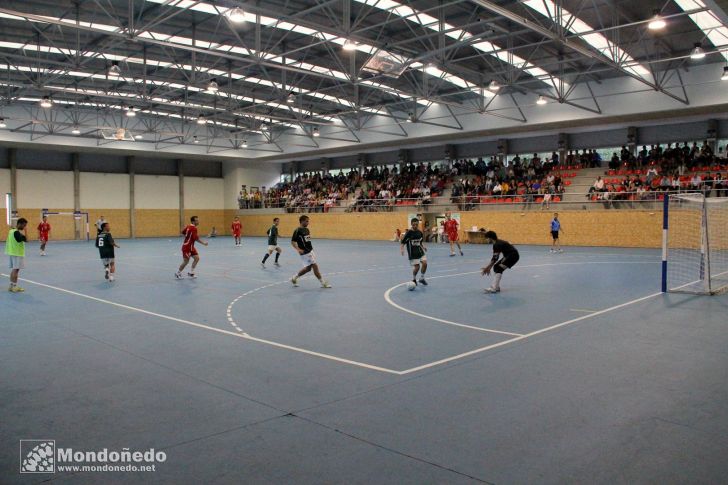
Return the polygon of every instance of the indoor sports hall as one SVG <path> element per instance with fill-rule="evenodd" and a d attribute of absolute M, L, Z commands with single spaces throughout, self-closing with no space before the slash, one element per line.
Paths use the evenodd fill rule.
<path fill-rule="evenodd" d="M 728 8 L 718 0 L 645 1 L 357 0 L 246 1 L 230 0 L 6 0 L 0 3 L 0 181 L 2 213 L 0 288 L 0 483 L 418 484 L 723 483 L 728 472 L 728 354 Z"/>

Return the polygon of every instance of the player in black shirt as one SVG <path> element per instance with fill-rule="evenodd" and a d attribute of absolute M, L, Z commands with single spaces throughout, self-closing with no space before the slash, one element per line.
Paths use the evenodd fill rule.
<path fill-rule="evenodd" d="M 413 268 L 413 282 L 417 286 L 417 274 L 421 271 L 420 283 L 426 286 L 429 285 L 425 279 L 425 275 L 427 268 L 426 248 L 423 243 L 424 239 L 423 233 L 419 229 L 419 221 L 416 217 L 411 220 L 411 229 L 407 230 L 400 242 L 401 244 L 400 249 L 401 255 L 404 255 L 404 249 L 407 248 L 408 257 L 409 261 Z"/>
<path fill-rule="evenodd" d="M 275 262 L 274 261 L 275 266 L 279 266 L 279 257 L 282 251 L 277 242 L 278 240 L 278 227 L 280 220 L 278 217 L 273 219 L 273 224 L 267 232 L 268 238 L 268 247 L 267 252 L 264 257 L 261 263 L 264 268 L 267 260 L 269 258 L 273 251 L 276 251 Z"/>
<path fill-rule="evenodd" d="M 310 232 L 308 228 L 309 222 L 309 217 L 303 214 L 299 219 L 300 227 L 295 230 L 292 236 L 291 243 L 293 247 L 299 254 L 303 263 L 304 267 L 295 275 L 291 279 L 293 286 L 298 286 L 298 279 L 307 273 L 312 270 L 319 281 L 322 288 L 331 288 L 331 286 L 327 281 L 323 279 L 316 262 L 310 237 Z"/>
<path fill-rule="evenodd" d="M 503 273 L 506 269 L 511 268 L 519 261 L 519 254 L 516 248 L 507 241 L 498 239 L 497 234 L 493 231 L 487 231 L 484 235 L 487 241 L 493 245 L 493 256 L 489 265 L 482 269 L 482 275 L 489 275 L 492 268 L 495 273 L 495 277 L 493 285 L 485 290 L 486 293 L 496 293 L 500 292 L 500 283 Z"/>
<path fill-rule="evenodd" d="M 110 232 L 110 226 L 108 222 L 102 222 L 101 232 L 97 235 L 96 242 L 96 246 L 99 250 L 100 257 L 105 268 L 105 278 L 110 282 L 114 281 L 115 265 L 115 248 L 120 247 L 115 242 Z"/>

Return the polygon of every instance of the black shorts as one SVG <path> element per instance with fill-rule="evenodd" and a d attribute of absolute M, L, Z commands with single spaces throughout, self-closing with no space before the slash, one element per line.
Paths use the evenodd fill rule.
<path fill-rule="evenodd" d="M 551 231 L 551 235 L 554 240 L 558 239 L 559 237 L 559 231 Z"/>
<path fill-rule="evenodd" d="M 506 269 L 512 268 L 515 264 L 519 261 L 520 257 L 518 253 L 516 253 L 503 258 L 495 264 L 495 273 L 502 273 Z"/>

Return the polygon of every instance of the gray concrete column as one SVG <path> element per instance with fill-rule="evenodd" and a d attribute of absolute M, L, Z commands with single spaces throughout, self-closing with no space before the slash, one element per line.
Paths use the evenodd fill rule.
<path fill-rule="evenodd" d="M 74 211 L 81 211 L 80 202 L 80 158 L 78 153 L 72 153 L 71 157 L 74 185 Z M 75 240 L 81 239 L 81 233 L 82 221 L 74 217 Z"/>
<path fill-rule="evenodd" d="M 568 134 L 562 133 L 558 133 L 558 146 L 559 164 L 564 165 L 568 151 L 570 148 Z"/>
<path fill-rule="evenodd" d="M 129 195 L 130 207 L 129 211 L 130 229 L 130 237 L 135 239 L 136 235 L 135 204 L 135 156 L 127 156 L 127 169 L 129 176 Z"/>
<path fill-rule="evenodd" d="M 179 182 L 179 224 L 180 232 L 185 226 L 185 217 L 184 212 L 185 208 L 184 199 L 184 178 L 183 159 L 177 159 L 177 170 Z"/>
<path fill-rule="evenodd" d="M 7 148 L 7 157 L 9 162 L 10 172 L 10 191 L 12 195 L 12 207 L 10 208 L 12 213 L 17 212 L 18 208 L 18 198 L 17 175 L 17 148 Z"/>
<path fill-rule="evenodd" d="M 632 156 L 636 156 L 637 154 L 638 133 L 636 127 L 627 127 L 627 148 Z"/>

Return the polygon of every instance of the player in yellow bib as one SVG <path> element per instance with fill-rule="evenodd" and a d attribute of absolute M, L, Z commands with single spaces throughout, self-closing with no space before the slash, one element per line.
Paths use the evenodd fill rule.
<path fill-rule="evenodd" d="M 14 292 L 22 292 L 25 290 L 17 284 L 20 270 L 24 268 L 25 248 L 25 243 L 27 240 L 27 229 L 26 231 L 27 221 L 25 218 L 19 218 L 15 228 L 10 229 L 6 242 L 5 253 L 9 256 L 10 264 L 10 285 L 7 291 Z"/>

